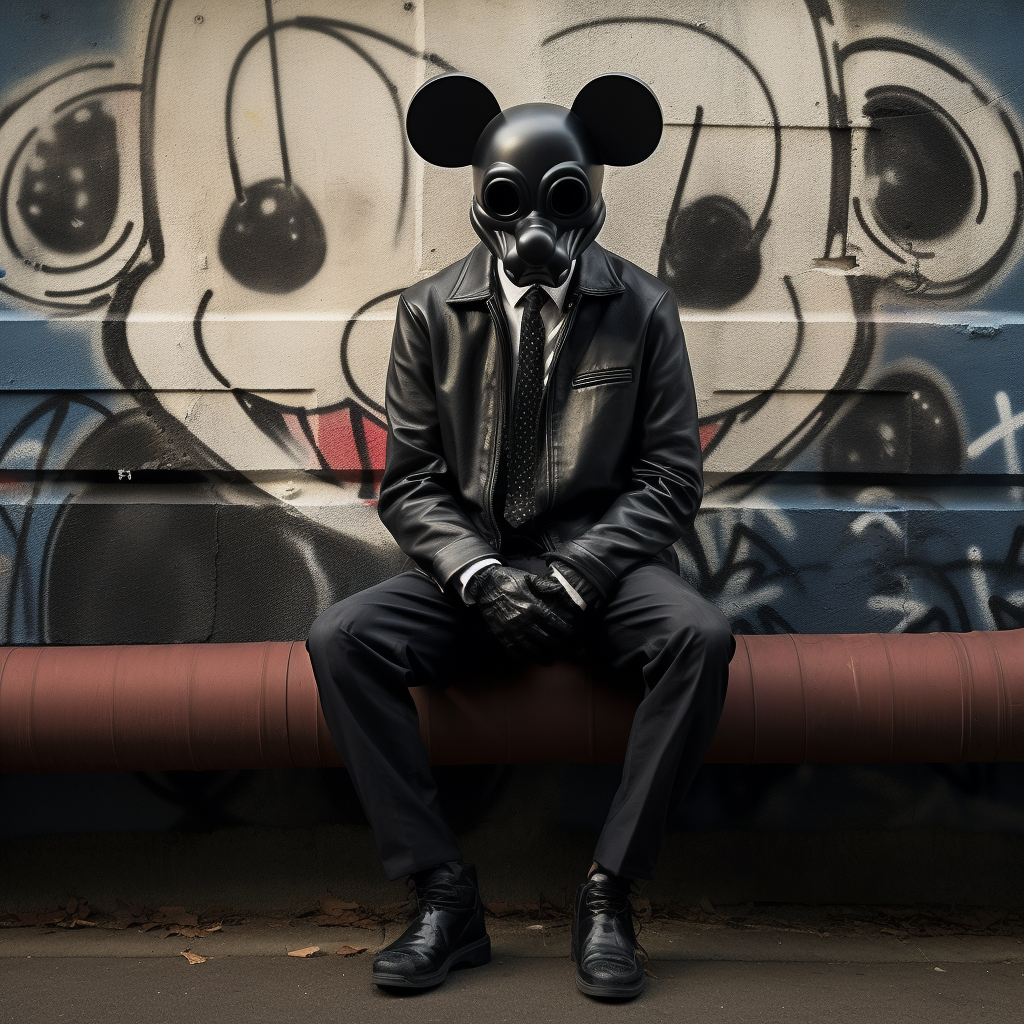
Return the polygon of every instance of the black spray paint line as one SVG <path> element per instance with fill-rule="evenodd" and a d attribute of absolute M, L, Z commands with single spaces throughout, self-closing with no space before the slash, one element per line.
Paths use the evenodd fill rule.
<path fill-rule="evenodd" d="M 876 325 L 864 315 L 870 308 L 879 282 L 872 279 L 865 280 L 854 277 L 844 278 L 851 293 L 853 309 L 858 320 L 853 349 L 843 372 L 819 405 L 780 442 L 770 450 L 750 468 L 753 473 L 777 471 L 811 443 L 829 423 L 839 408 L 847 399 L 847 393 L 855 389 L 866 373 L 875 345 Z M 747 495 L 758 486 L 752 483 Z"/>
<path fill-rule="evenodd" d="M 397 243 L 404 223 L 408 205 L 410 170 L 409 148 L 404 141 L 404 112 L 397 86 L 386 73 L 382 66 L 361 46 L 340 32 L 330 29 L 319 29 L 326 35 L 347 46 L 365 60 L 379 77 L 387 90 L 398 120 L 403 139 L 401 147 L 401 183 L 394 240 Z"/>
<path fill-rule="evenodd" d="M 208 289 L 201 298 L 193 319 L 193 334 L 198 354 L 211 375 L 224 387 L 230 390 L 232 385 L 216 366 L 209 355 L 203 338 L 202 323 L 207 308 L 213 296 L 213 289 Z"/>
<path fill-rule="evenodd" d="M 58 267 L 38 263 L 25 259 L 24 262 L 38 272 L 56 275 L 62 275 L 76 273 L 98 266 L 110 259 L 125 243 L 134 229 L 135 223 L 129 219 L 120 235 L 106 251 L 84 263 L 66 267 Z M 126 265 L 121 272 L 105 284 L 94 286 L 87 290 L 95 291 L 115 282 L 129 270 L 130 266 Z M 47 292 L 48 295 L 78 294 L 80 293 L 53 293 Z M 141 250 L 137 247 L 136 254 Z"/>
<path fill-rule="evenodd" d="M 31 598 L 31 583 L 27 571 L 27 546 L 33 515 L 43 484 L 41 476 L 35 480 L 22 517 L 11 570 L 10 592 L 15 593 L 20 585 L 25 589 L 22 595 L 23 605 L 26 615 L 31 608 L 34 613 Z M 37 468 L 43 468 L 47 455 L 52 448 L 67 415 L 69 402 L 63 401 L 54 405 L 50 421 L 43 439 Z M 15 601 L 8 604 L 6 627 L 9 638 L 13 633 Z M 26 624 L 29 634 L 37 634 L 38 622 L 30 622 Z M 0 459 L 5 452 L 0 448 Z"/>
<path fill-rule="evenodd" d="M 282 169 L 285 186 L 291 188 L 292 180 L 285 130 L 282 93 L 278 60 L 275 28 L 272 9 L 272 0 L 265 0 L 265 6 L 267 26 L 267 35 L 270 52 L 273 85 Z M 229 87 L 229 98 L 231 92 Z"/>
<path fill-rule="evenodd" d="M 140 92 L 142 88 L 141 83 L 133 83 L 125 82 L 104 86 L 94 87 L 63 101 L 53 108 L 52 114 L 56 114 L 90 97 L 111 93 L 131 91 Z"/>
<path fill-rule="evenodd" d="M 134 251 L 127 259 L 124 266 L 116 273 L 99 284 L 74 290 L 47 290 L 43 293 L 48 297 L 56 298 L 67 297 L 73 297 L 84 295 L 116 285 L 134 265 L 147 243 L 144 232 Z M 134 227 L 133 223 L 129 221 L 125 232 L 130 228 Z"/>
<path fill-rule="evenodd" d="M 140 169 L 143 218 L 143 236 L 149 243 L 153 262 L 151 270 L 163 263 L 165 251 L 156 190 L 155 147 L 155 110 L 158 69 L 158 55 L 161 50 L 172 0 L 157 0 L 149 29 L 143 69 L 140 109 Z M 141 283 L 140 279 L 127 290 L 133 296 Z"/>
<path fill-rule="evenodd" d="M 283 452 L 290 457 L 296 457 L 297 441 L 288 429 L 280 408 L 273 403 L 250 392 L 240 389 L 233 389 L 231 393 L 243 411 L 260 431 L 265 435 Z"/>
<path fill-rule="evenodd" d="M 844 62 L 851 56 L 858 53 L 875 51 L 892 52 L 916 58 L 933 65 L 969 87 L 982 106 L 990 104 L 989 97 L 962 71 L 948 61 L 916 44 L 891 37 L 868 37 L 846 45 L 839 50 L 840 59 Z"/>
<path fill-rule="evenodd" d="M 703 122 L 703 108 L 700 104 L 696 106 L 693 123 L 670 210 L 667 223 L 671 225 L 682 206 L 682 199 L 692 166 L 695 153 Z M 666 253 L 666 245 L 660 247 L 658 271 L 657 275 L 661 281 L 665 279 L 667 258 Z"/>
<path fill-rule="evenodd" d="M 405 290 L 400 288 L 385 292 L 368 301 L 358 308 L 346 324 L 342 336 L 339 355 L 340 362 L 345 379 L 355 397 L 369 408 L 383 415 L 385 411 L 384 407 L 366 394 L 356 381 L 350 367 L 349 352 L 349 346 L 352 332 L 362 315 L 374 306 L 400 295 Z"/>
<path fill-rule="evenodd" d="M 132 271 L 119 283 L 104 319 L 101 332 L 102 348 L 105 361 L 124 391 L 156 420 L 172 445 L 179 450 L 193 450 L 197 460 L 204 462 L 207 468 L 214 471 L 234 473 L 234 467 L 197 438 L 162 406 L 151 386 L 142 375 L 131 353 L 127 338 L 127 319 L 138 290 L 155 268 L 155 264 L 143 264 Z"/>
<path fill-rule="evenodd" d="M 229 166 L 238 203 L 244 202 L 244 190 L 234 144 L 232 107 L 235 87 L 242 63 L 255 46 L 265 37 L 276 36 L 284 29 L 294 28 L 317 32 L 345 45 L 366 62 L 382 82 L 394 106 L 404 141 L 404 115 L 397 86 L 377 60 L 365 49 L 344 33 L 362 34 L 385 43 L 404 53 L 434 64 L 445 71 L 454 70 L 453 66 L 431 54 L 421 53 L 386 35 L 348 22 L 325 18 L 302 17 L 274 23 L 254 34 L 243 46 L 237 55 L 230 74 L 227 90 L 225 116 L 225 132 Z M 407 212 L 410 170 L 408 146 L 402 141 L 402 180 L 399 203 L 399 213 L 395 235 L 399 236 Z M 284 136 L 283 110 L 280 104 L 280 93 L 275 93 L 279 114 L 279 133 L 283 146 Z M 286 150 L 282 150 L 282 162 L 287 168 L 288 160 Z M 286 185 L 291 183 L 289 167 Z"/>
<path fill-rule="evenodd" d="M 82 313 L 103 307 L 111 298 L 110 293 L 96 296 L 88 302 L 79 304 L 58 302 L 53 300 L 40 299 L 25 294 L 0 282 L 0 293 L 4 293 L 29 304 L 43 306 L 50 310 L 54 317 L 65 316 L 77 316 Z"/>
<path fill-rule="evenodd" d="M 300 427 L 307 442 L 314 452 L 322 470 L 328 470 L 331 468 L 325 457 L 320 450 L 316 439 L 313 433 L 307 412 L 303 411 L 298 417 Z"/>
<path fill-rule="evenodd" d="M 860 226 L 873 244 L 890 257 L 901 264 L 906 264 L 906 259 L 884 243 L 878 237 L 868 224 L 863 214 L 859 197 L 854 196 L 851 201 L 855 215 Z"/>
<path fill-rule="evenodd" d="M 355 444 L 364 474 L 372 469 L 362 421 L 368 419 L 377 426 L 386 429 L 385 420 L 372 415 L 356 401 L 350 399 L 314 409 L 270 401 L 243 388 L 233 388 L 228 379 L 219 369 L 208 352 L 203 335 L 203 320 L 214 293 L 211 289 L 202 296 L 193 319 L 193 334 L 198 354 L 211 375 L 226 389 L 230 391 L 255 426 L 287 454 L 294 455 L 294 438 L 284 425 L 283 417 L 288 414 L 295 416 L 322 469 L 329 470 L 333 469 L 321 452 L 308 420 L 309 416 L 349 410 Z M 343 346 L 347 343 L 348 335 L 358 316 L 376 303 L 401 293 L 402 288 L 378 297 L 361 307 L 346 325 Z M 370 406 L 377 407 L 369 398 L 363 398 Z M 350 371 L 346 370 L 346 379 L 351 379 Z"/>
<path fill-rule="evenodd" d="M 72 68 L 51 77 L 16 100 L 0 111 L 0 129 L 16 111 L 51 86 L 58 82 L 75 75 L 93 70 L 112 70 L 115 66 L 114 61 L 102 61 L 89 63 Z"/>
<path fill-rule="evenodd" d="M 719 44 L 735 56 L 754 77 L 767 103 L 771 116 L 775 148 L 771 181 L 763 209 L 755 224 L 752 232 L 754 237 L 762 237 L 770 223 L 769 216 L 778 184 L 781 165 L 782 135 L 781 123 L 775 102 L 766 81 L 752 61 L 738 48 L 725 38 L 698 24 L 674 19 L 651 16 L 613 17 L 591 20 L 563 29 L 544 38 L 540 44 L 544 46 L 578 32 L 593 28 L 629 24 L 661 25 L 690 31 Z"/>
<path fill-rule="evenodd" d="M 789 360 L 774 382 L 748 401 L 732 408 L 726 414 L 701 418 L 698 423 L 703 426 L 717 425 L 717 429 L 715 434 L 704 448 L 702 454 L 705 459 L 709 456 L 737 423 L 747 422 L 769 402 L 792 373 L 802 352 L 805 333 L 805 322 L 797 295 L 790 276 L 786 274 L 782 279 L 792 306 L 796 328 L 796 333 Z"/>
<path fill-rule="evenodd" d="M 822 69 L 828 116 L 832 171 L 829 213 L 826 228 L 823 256 L 827 258 L 834 255 L 835 240 L 840 239 L 840 256 L 847 256 L 849 198 L 851 187 L 852 155 L 852 135 L 850 131 L 842 63 L 838 55 L 838 46 L 834 41 L 830 52 L 825 37 L 823 22 L 833 26 L 835 22 L 828 0 L 805 0 L 812 23 Z M 832 75 L 833 68 L 837 79 L 833 84 Z"/>
<path fill-rule="evenodd" d="M 13 596 L 20 587 L 22 608 L 32 608 L 31 579 L 27 571 L 27 542 L 32 522 L 32 511 L 37 501 L 43 481 L 39 473 L 45 469 L 56 439 L 72 405 L 78 405 L 100 414 L 108 421 L 113 415 L 106 406 L 82 392 L 54 394 L 39 403 L 17 422 L 0 445 L 0 462 L 40 419 L 50 415 L 51 422 L 40 445 L 35 467 L 36 477 L 30 498 L 26 504 L 20 526 L 16 526 L 6 509 L 2 509 L 2 520 L 15 543 L 15 557 L 13 561 L 10 591 Z M 15 602 L 11 601 L 7 610 L 6 626 L 8 639 L 12 637 Z M 41 589 L 37 599 L 41 607 L 45 589 Z"/>
<path fill-rule="evenodd" d="M 358 495 L 361 500 L 373 500 L 376 496 L 375 470 L 372 466 L 370 453 L 366 438 L 363 417 L 350 414 L 350 424 L 358 458 L 362 467 L 361 480 Z"/>

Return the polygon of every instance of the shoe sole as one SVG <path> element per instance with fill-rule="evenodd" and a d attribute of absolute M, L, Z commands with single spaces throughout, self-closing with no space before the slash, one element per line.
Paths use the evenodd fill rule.
<path fill-rule="evenodd" d="M 435 987 L 443 982 L 452 968 L 463 965 L 474 967 L 486 965 L 491 959 L 491 945 L 489 935 L 484 937 L 455 951 L 442 966 L 432 973 L 411 977 L 376 972 L 372 973 L 372 983 L 384 987 L 419 989 Z"/>
<path fill-rule="evenodd" d="M 586 981 L 581 975 L 577 966 L 575 977 L 576 987 L 581 993 L 594 998 L 615 999 L 630 999 L 635 998 L 641 994 L 644 988 L 645 977 L 642 973 L 636 982 L 631 985 L 618 985 L 607 983 L 594 983 Z M 570 949 L 570 958 L 574 965 L 576 964 L 575 950 Z"/>
<path fill-rule="evenodd" d="M 619 985 L 603 983 L 599 984 L 587 982 L 576 973 L 576 988 L 582 993 L 591 997 L 607 999 L 632 999 L 640 995 L 644 988 L 644 978 L 631 985 Z"/>

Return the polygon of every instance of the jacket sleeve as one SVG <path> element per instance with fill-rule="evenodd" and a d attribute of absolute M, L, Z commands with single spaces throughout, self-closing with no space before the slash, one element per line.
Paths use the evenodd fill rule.
<path fill-rule="evenodd" d="M 386 386 L 386 410 L 389 427 L 385 467 L 378 504 L 379 517 L 403 551 L 443 588 L 457 571 L 480 559 L 498 556 L 489 543 L 479 534 L 455 496 L 455 483 L 444 456 L 434 384 L 430 339 L 425 325 L 403 295 L 399 300 Z"/>
<path fill-rule="evenodd" d="M 694 384 L 675 304 L 667 291 L 652 313 L 647 326 L 633 434 L 631 486 L 613 501 L 603 516 L 582 534 L 547 553 L 573 565 L 606 596 L 620 577 L 638 563 L 656 555 L 679 540 L 692 523 L 703 497 L 702 459 Z"/>

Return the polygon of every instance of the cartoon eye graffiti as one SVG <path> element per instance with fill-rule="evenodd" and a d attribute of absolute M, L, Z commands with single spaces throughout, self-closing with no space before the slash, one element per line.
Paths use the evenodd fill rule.
<path fill-rule="evenodd" d="M 749 295 L 758 282 L 762 267 L 760 244 L 765 228 L 755 229 L 746 211 L 732 199 L 721 195 L 707 195 L 674 212 L 666 226 L 659 275 L 672 289 L 680 305 L 697 309 L 722 309 L 733 305 Z"/>
<path fill-rule="evenodd" d="M 851 399 L 827 434 L 822 446 L 822 470 L 836 473 L 890 474 L 911 472 L 940 475 L 958 473 L 962 468 L 965 456 L 962 422 L 951 387 L 934 369 L 908 360 L 890 367 L 870 384 L 870 390 Z"/>
<path fill-rule="evenodd" d="M 863 113 L 871 121 L 864 148 L 865 180 L 871 190 L 869 201 L 875 220 L 890 238 L 902 238 L 910 242 L 926 242 L 941 238 L 958 228 L 971 212 L 976 192 L 971 156 L 976 156 L 969 138 L 942 108 L 915 90 L 892 87 L 870 89 Z"/>
<path fill-rule="evenodd" d="M 7 270 L 0 292 L 48 308 L 53 315 L 79 313 L 107 303 L 115 286 L 137 261 L 146 243 L 139 179 L 138 142 L 140 85 L 118 81 L 112 62 L 95 62 L 57 74 L 0 113 L 0 152 L 10 153 L 0 181 L 0 262 Z"/>
<path fill-rule="evenodd" d="M 851 216 L 849 241 L 863 271 L 891 281 L 908 292 L 931 298 L 961 297 L 991 282 L 1006 265 L 1024 224 L 1024 149 L 1016 123 L 987 87 L 972 79 L 951 60 L 903 38 L 873 37 L 846 46 L 840 55 L 850 114 L 855 124 L 851 171 Z"/>
<path fill-rule="evenodd" d="M 270 293 L 290 292 L 306 284 L 319 272 L 326 256 L 326 234 L 323 223 L 309 199 L 295 184 L 281 179 L 266 179 L 244 189 L 241 197 L 232 203 L 220 235 L 218 253 L 225 268 L 240 283 L 254 290 Z"/>
<path fill-rule="evenodd" d="M 287 293 L 302 287 L 314 278 L 323 265 L 326 256 L 327 240 L 324 225 L 312 202 L 293 180 L 288 148 L 277 43 L 277 28 L 273 22 L 272 7 L 267 4 L 267 27 L 240 50 L 231 73 L 226 100 L 226 133 L 229 161 L 236 192 L 219 237 L 218 253 L 225 268 L 238 282 L 251 289 L 268 293 Z M 248 186 L 242 185 L 235 148 L 233 125 L 236 81 L 246 58 L 264 39 L 269 51 L 282 171 L 282 177 L 267 178 Z"/>
<path fill-rule="evenodd" d="M 56 252 L 71 255 L 90 251 L 103 242 L 112 228 L 117 210 L 120 181 L 116 121 L 96 99 L 76 104 L 51 127 L 50 138 L 36 134 L 29 145 L 29 160 L 22 170 L 22 179 L 16 206 L 25 224 L 40 243 Z"/>

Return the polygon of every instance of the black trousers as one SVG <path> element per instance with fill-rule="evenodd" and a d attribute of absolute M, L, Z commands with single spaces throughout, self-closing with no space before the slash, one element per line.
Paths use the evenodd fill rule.
<path fill-rule="evenodd" d="M 410 571 L 328 607 L 313 623 L 307 644 L 330 733 L 349 770 L 374 833 L 381 860 L 390 879 L 462 857 L 454 835 L 442 817 L 409 686 L 431 683 L 448 673 L 504 657 L 476 610 L 441 590 L 422 573 Z M 646 689 L 630 733 L 621 781 L 598 842 L 594 859 L 612 873 L 632 877 L 652 878 L 668 816 L 684 795 L 707 750 L 720 717 L 734 644 L 728 620 L 664 563 L 644 563 L 622 578 L 602 611 L 586 614 L 586 655 L 625 679 L 639 672 Z"/>

